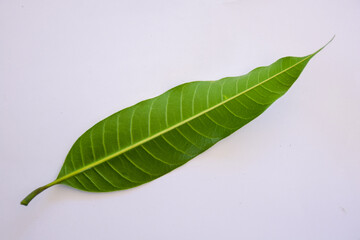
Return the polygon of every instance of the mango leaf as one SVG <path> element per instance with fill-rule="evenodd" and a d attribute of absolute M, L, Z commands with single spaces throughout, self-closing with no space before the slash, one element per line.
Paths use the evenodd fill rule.
<path fill-rule="evenodd" d="M 189 161 L 258 116 L 264 111 L 276 100 L 286 92 L 299 76 L 308 62 L 317 52 L 304 57 L 285 57 L 266 67 L 260 67 L 243 76 L 223 78 L 217 81 L 198 81 L 183 84 L 173 88 L 159 96 L 141 102 L 118 112 L 99 122 L 83 134 L 74 144 L 68 154 L 56 180 L 31 192 L 20 204 L 26 205 L 38 194 L 44 190 L 56 184 L 65 184 L 81 190 L 95 192 L 103 192 L 129 189 L 156 179 Z"/>

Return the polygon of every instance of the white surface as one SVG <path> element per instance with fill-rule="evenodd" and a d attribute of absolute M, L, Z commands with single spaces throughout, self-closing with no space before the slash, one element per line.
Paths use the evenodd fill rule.
<path fill-rule="evenodd" d="M 333 1 L 238 1 L 234 0 L 140 1 L 26 1 L 0 0 L 0 7 L 0 203 L 0 239 L 259 239 L 339 239 L 343 240 L 360 239 L 360 106 L 360 83 L 359 79 L 360 49 L 360 1 Z M 261 116 L 186 165 L 155 181 L 131 190 L 99 194 L 82 192 L 63 186 L 52 187 L 33 200 L 27 208 L 18 203 L 32 190 L 53 180 L 56 176 L 70 147 L 80 134 L 97 122 L 118 110 L 159 94 L 181 83 L 197 80 L 214 80 L 227 76 L 242 75 L 256 67 L 269 64 L 281 57 L 289 55 L 303 56 L 317 50 L 335 34 L 335 40 L 309 63 L 300 77 L 287 94 L 276 102 Z"/>

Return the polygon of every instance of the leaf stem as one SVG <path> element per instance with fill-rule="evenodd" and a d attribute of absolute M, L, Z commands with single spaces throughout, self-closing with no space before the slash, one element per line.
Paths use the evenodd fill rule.
<path fill-rule="evenodd" d="M 40 193 L 50 187 L 54 185 L 54 184 L 49 183 L 51 184 L 48 184 L 44 186 L 38 188 L 33 191 L 24 198 L 21 202 L 22 205 L 27 206 L 32 199 Z"/>

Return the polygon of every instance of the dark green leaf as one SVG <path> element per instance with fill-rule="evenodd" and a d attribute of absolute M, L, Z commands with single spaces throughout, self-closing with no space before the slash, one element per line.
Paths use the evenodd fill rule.
<path fill-rule="evenodd" d="M 266 67 L 257 68 L 244 76 L 223 78 L 217 81 L 202 81 L 186 83 L 171 89 L 160 96 L 143 101 L 133 106 L 122 110 L 99 122 L 83 134 L 74 144 L 68 154 L 56 180 L 30 193 L 21 203 L 26 206 L 33 197 L 47 188 L 59 183 L 68 185 L 81 190 L 96 192 L 114 191 L 131 188 L 153 180 L 175 169 L 201 153 L 222 139 L 231 134 L 255 118 L 268 108 L 272 103 L 286 92 L 299 76 L 308 62 L 316 53 L 303 57 L 285 57 Z"/>

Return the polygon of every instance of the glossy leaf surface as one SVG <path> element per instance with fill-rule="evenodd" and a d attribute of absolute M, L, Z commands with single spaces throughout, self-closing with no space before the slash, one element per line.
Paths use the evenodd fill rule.
<path fill-rule="evenodd" d="M 301 73 L 308 62 L 316 53 L 303 57 L 285 57 L 268 66 L 257 68 L 244 76 L 223 78 L 217 81 L 202 81 L 186 83 L 173 88 L 159 96 L 141 102 L 133 106 L 122 110 L 99 122 L 83 134 L 74 144 L 68 154 L 56 180 L 32 192 L 21 203 L 27 205 L 32 198 L 45 189 L 59 183 L 68 185 L 81 190 L 97 192 L 113 191 L 131 188 L 153 180 L 169 172 L 185 163 L 246 124 L 258 116 L 289 89 Z"/>

